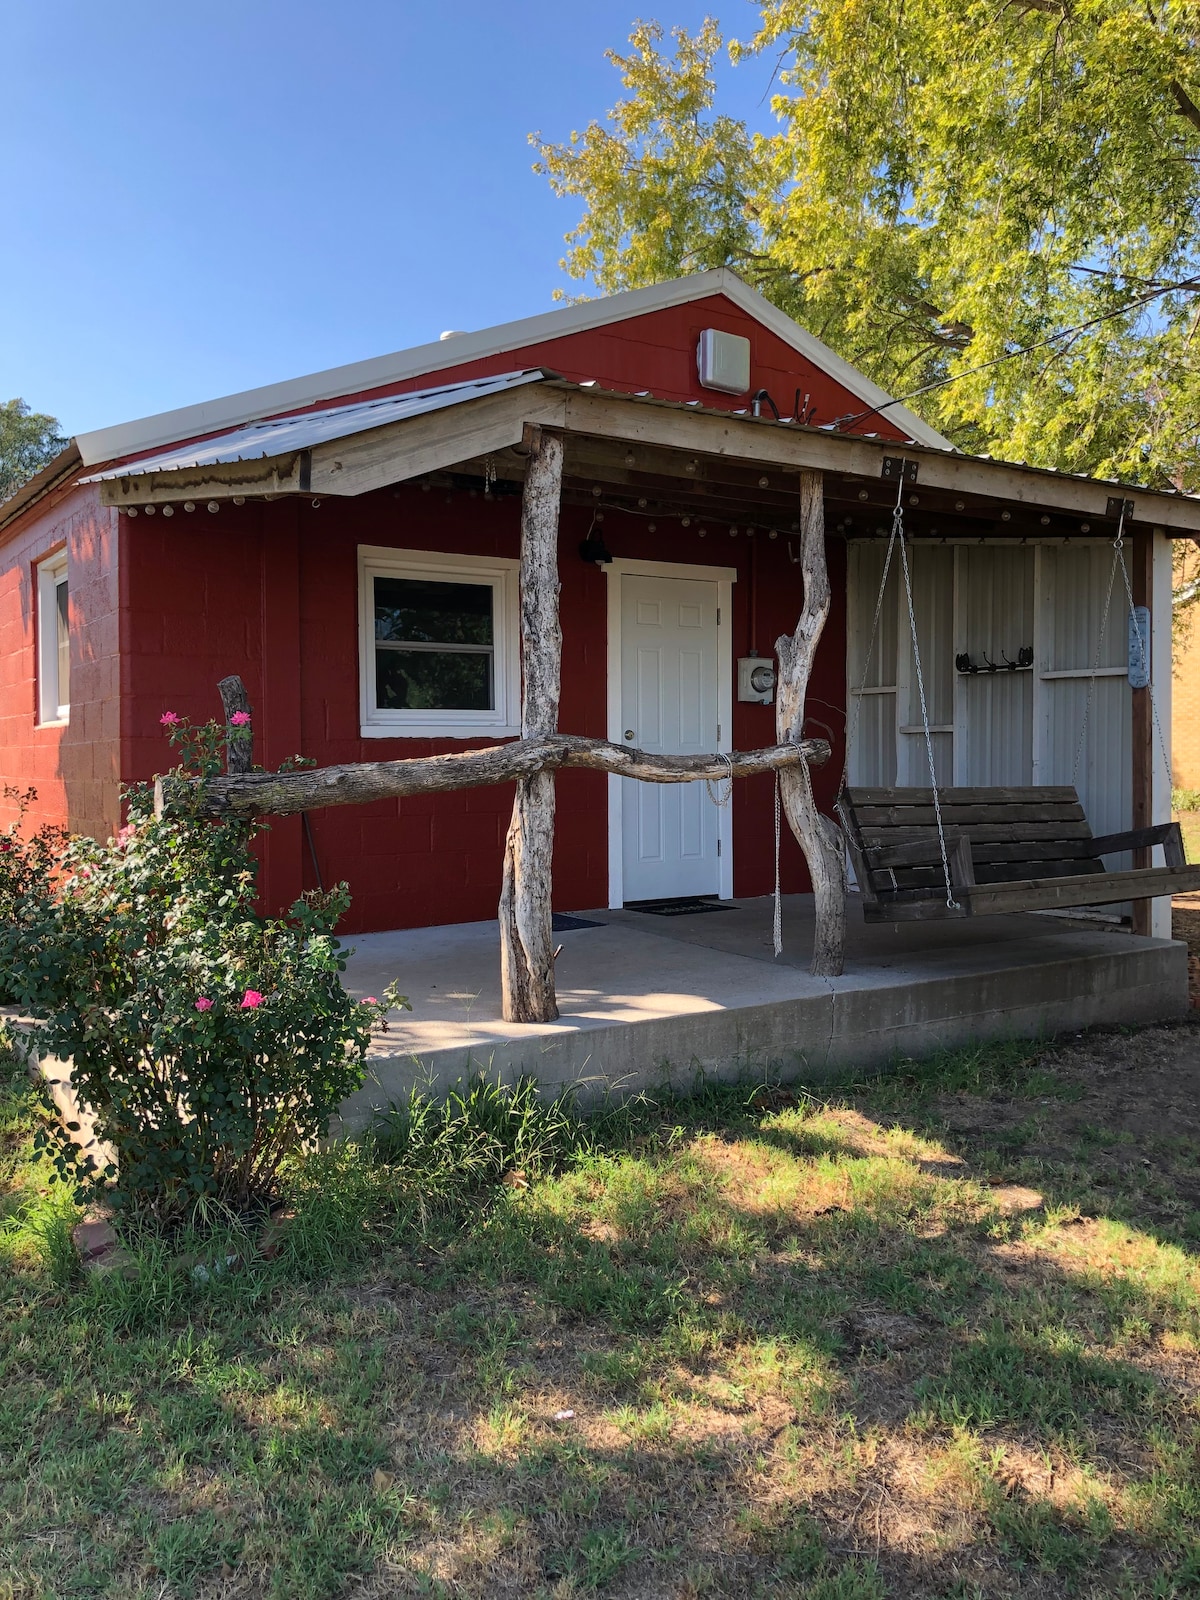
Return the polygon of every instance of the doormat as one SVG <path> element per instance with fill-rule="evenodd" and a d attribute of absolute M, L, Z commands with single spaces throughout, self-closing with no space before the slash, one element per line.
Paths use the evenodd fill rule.
<path fill-rule="evenodd" d="M 573 915 L 558 913 L 552 913 L 552 931 L 557 932 L 569 931 L 604 926 L 602 923 Z"/>
<path fill-rule="evenodd" d="M 728 910 L 734 908 L 713 899 L 701 899 L 693 897 L 640 902 L 626 902 L 624 909 L 647 914 L 670 917 Z"/>

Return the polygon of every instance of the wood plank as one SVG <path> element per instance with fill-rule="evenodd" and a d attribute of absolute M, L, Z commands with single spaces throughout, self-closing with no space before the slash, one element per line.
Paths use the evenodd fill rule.
<path fill-rule="evenodd" d="M 1084 838 L 1031 840 L 996 842 L 978 841 L 970 830 L 947 830 L 947 843 L 962 836 L 968 839 L 976 866 L 990 862 L 1035 861 L 1072 858 L 1086 861 L 1093 858 L 1092 841 Z M 936 830 L 931 830 L 927 838 L 911 843 L 868 846 L 864 853 L 869 868 L 881 869 L 922 865 L 941 860 Z"/>
<path fill-rule="evenodd" d="M 1108 528 L 1107 505 L 1112 485 L 1041 469 L 984 460 L 919 445 L 899 446 L 893 441 L 778 424 L 772 420 L 719 416 L 652 401 L 632 405 L 627 399 L 593 392 L 563 391 L 566 403 L 564 425 L 570 432 L 669 448 L 786 468 L 850 473 L 879 482 L 884 456 L 900 454 L 919 461 L 921 488 L 988 495 L 1013 505 L 1040 511 L 1056 509 L 1086 518 L 1101 529 Z M 1200 505 L 1186 497 L 1139 489 L 1125 490 L 1135 505 L 1134 519 L 1189 533 L 1200 532 Z"/>
<path fill-rule="evenodd" d="M 1058 907 L 1076 907 L 1171 895 L 1200 889 L 1200 869 L 1199 865 L 1185 868 L 1153 868 L 1090 876 L 1075 876 L 1052 880 L 1027 880 L 976 888 L 963 892 L 969 895 L 972 915 L 1002 914 L 1012 911 L 1052 910 Z"/>
<path fill-rule="evenodd" d="M 940 805 L 1010 804 L 1079 803 L 1078 793 L 1073 786 L 970 787 L 950 786 L 938 790 Z M 934 793 L 930 787 L 881 788 L 850 788 L 845 791 L 848 800 L 852 806 L 905 805 L 932 806 Z"/>
<path fill-rule="evenodd" d="M 909 826 L 881 827 L 861 827 L 859 835 L 864 849 L 920 842 L 931 836 L 936 838 L 936 830 L 928 826 L 913 827 Z M 1029 839 L 1053 840 L 1066 839 L 1090 840 L 1093 836 L 1086 820 L 1060 823 L 1044 822 L 1024 824 L 1021 830 L 1022 841 Z M 1013 842 L 1013 829 L 1005 824 L 976 824 L 965 829 L 950 827 L 946 829 L 947 837 L 966 831 L 974 845 L 991 842 Z"/>
<path fill-rule="evenodd" d="M 1053 803 L 1040 806 L 1007 807 L 1002 805 L 942 805 L 941 818 L 943 825 L 1008 824 L 1011 828 L 1039 822 L 1062 823 L 1086 820 L 1082 807 L 1078 804 Z M 865 829 L 872 827 L 909 827 L 936 824 L 936 814 L 932 806 L 889 807 L 883 806 L 866 806 L 857 808 L 858 823 Z"/>
<path fill-rule="evenodd" d="M 1103 869 L 1098 862 L 1086 864 L 1076 860 L 1052 860 L 1036 862 L 1037 879 L 1030 879 L 1030 863 L 1022 861 L 989 865 L 974 862 L 974 876 L 976 884 L 985 885 L 1035 881 L 1062 877 L 1103 875 Z M 897 869 L 884 869 L 870 874 L 872 885 L 882 902 L 890 893 L 901 892 L 916 888 L 936 888 L 945 883 L 940 860 L 936 863 Z"/>
<path fill-rule="evenodd" d="M 965 891 L 957 897 L 958 909 L 952 910 L 947 906 L 944 893 L 934 891 L 922 892 L 922 897 L 908 900 L 895 899 L 868 901 L 864 898 L 863 909 L 864 921 L 870 924 L 919 921 L 961 920 L 970 914 Z"/>

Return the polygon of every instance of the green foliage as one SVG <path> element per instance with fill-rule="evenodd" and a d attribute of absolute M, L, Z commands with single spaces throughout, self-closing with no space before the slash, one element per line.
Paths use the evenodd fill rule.
<path fill-rule="evenodd" d="M 511 1087 L 478 1073 L 464 1088 L 452 1090 L 438 1102 L 414 1088 L 407 1101 L 380 1117 L 375 1134 L 378 1156 L 431 1200 L 449 1198 L 508 1177 L 522 1180 L 556 1170 L 568 1156 L 582 1148 L 587 1134 L 570 1093 L 550 1100 L 542 1098 L 535 1079 L 522 1075 Z"/>
<path fill-rule="evenodd" d="M 60 433 L 58 420 L 51 416 L 32 412 L 27 403 L 19 398 L 0 403 L 0 503 L 8 498 L 60 452 L 68 441 Z"/>
<path fill-rule="evenodd" d="M 1172 788 L 1172 809 L 1173 813 L 1179 813 L 1200 811 L 1200 789 Z"/>
<path fill-rule="evenodd" d="M 610 54 L 627 92 L 609 114 L 563 144 L 538 142 L 541 170 L 558 193 L 583 202 L 583 218 L 568 238 L 567 272 L 611 292 L 726 263 L 895 395 L 957 377 L 913 402 L 924 417 L 963 446 L 1046 466 L 1200 488 L 1200 377 L 1194 335 L 1200 303 L 1200 79 L 1195 58 L 1196 7 L 1171 0 L 1039 0 L 999 7 L 982 0 L 915 0 L 900 9 L 882 0 L 760 0 L 760 25 L 752 40 L 729 47 L 734 62 L 756 55 L 776 63 L 775 129 L 763 136 L 712 112 L 723 39 L 711 20 L 693 36 L 675 29 L 675 57 L 664 54 L 658 25 L 638 24 L 627 55 Z M 1098 317 L 1106 320 L 1026 356 L 996 360 Z"/>
<path fill-rule="evenodd" d="M 69 839 L 55 847 L 43 832 L 26 841 L 12 828 L 0 843 L 0 962 L 17 1003 L 44 1022 L 45 1049 L 73 1062 L 72 1087 L 117 1155 L 117 1172 L 100 1173 L 48 1124 L 61 1167 L 86 1186 L 109 1180 L 112 1199 L 163 1220 L 214 1203 L 239 1211 L 263 1203 L 286 1156 L 324 1133 L 331 1113 L 360 1083 L 372 1028 L 398 999 L 391 989 L 382 1000 L 355 1002 L 339 980 L 346 961 L 332 929 L 349 902 L 346 887 L 302 897 L 282 919 L 255 914 L 256 862 L 250 847 L 256 824 L 201 819 L 181 784 L 177 801 L 159 818 L 145 786 L 128 793 L 128 820 L 115 840 Z M 164 719 L 183 759 L 173 778 L 210 776 L 219 769 L 229 729 L 193 726 L 169 714 Z"/>

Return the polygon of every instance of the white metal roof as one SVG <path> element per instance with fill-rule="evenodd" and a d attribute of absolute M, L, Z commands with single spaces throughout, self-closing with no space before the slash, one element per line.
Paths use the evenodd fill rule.
<path fill-rule="evenodd" d="M 864 402 L 864 407 L 882 407 L 890 396 L 725 267 L 656 285 L 578 304 L 486 329 L 221 398 L 76 436 L 84 466 L 110 461 L 189 438 L 226 430 L 268 416 L 444 370 L 448 366 L 485 358 L 719 294 L 727 298 Z M 953 448 L 945 438 L 902 405 L 888 405 L 886 416 L 915 441 L 936 448 Z"/>
<path fill-rule="evenodd" d="M 448 385 L 407 394 L 264 421 L 79 479 L 87 483 L 279 456 L 446 408 L 470 399 L 507 390 L 555 376 L 540 367 Z"/>

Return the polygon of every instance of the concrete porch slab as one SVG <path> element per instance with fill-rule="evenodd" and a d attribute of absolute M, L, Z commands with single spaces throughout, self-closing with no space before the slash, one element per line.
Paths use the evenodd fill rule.
<path fill-rule="evenodd" d="M 1184 944 L 1135 937 L 1106 925 L 1034 915 L 867 927 L 852 899 L 846 973 L 839 979 L 814 979 L 807 971 L 812 941 L 812 897 L 784 899 L 784 955 L 772 957 L 770 899 L 730 901 L 716 911 L 664 919 L 627 910 L 578 913 L 599 925 L 561 933 L 557 973 L 561 1018 L 551 1025 L 514 1025 L 500 1021 L 498 936 L 495 922 L 362 935 L 355 939 L 344 981 L 358 995 L 379 993 L 394 977 L 413 1003 L 412 1013 L 397 1012 L 372 1046 L 368 1082 L 343 1106 L 343 1128 L 353 1131 L 419 1083 L 442 1089 L 483 1069 L 504 1076 L 532 1073 L 549 1091 L 576 1084 L 584 1098 L 674 1082 L 684 1087 L 699 1072 L 728 1076 L 761 1072 L 816 1081 L 849 1068 L 876 1069 L 893 1059 L 992 1036 L 1032 1037 L 1094 1025 L 1144 1022 L 1182 1016 L 1187 1011 L 1187 953 Z"/>

